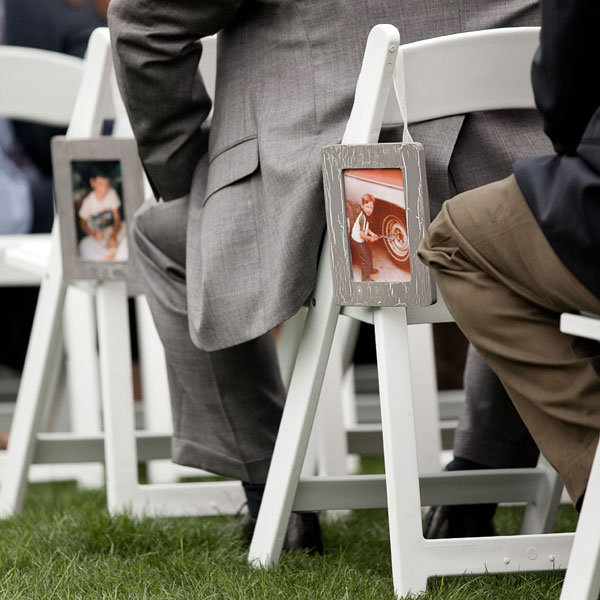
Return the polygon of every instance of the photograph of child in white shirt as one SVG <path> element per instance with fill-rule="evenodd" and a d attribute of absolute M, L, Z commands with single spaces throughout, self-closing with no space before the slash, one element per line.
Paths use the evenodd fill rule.
<path fill-rule="evenodd" d="M 79 254 L 83 260 L 102 260 L 127 261 L 128 253 L 125 224 L 121 217 L 121 199 L 112 184 L 108 169 L 100 169 L 96 168 L 91 171 L 88 181 L 91 189 L 84 198 L 77 213 L 78 225 L 84 235 L 79 242 L 78 247 Z"/>

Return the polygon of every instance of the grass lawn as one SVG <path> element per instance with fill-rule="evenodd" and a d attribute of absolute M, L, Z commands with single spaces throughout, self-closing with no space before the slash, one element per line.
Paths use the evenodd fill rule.
<path fill-rule="evenodd" d="M 127 517 L 110 518 L 106 512 L 104 491 L 80 491 L 71 483 L 30 485 L 24 515 L 0 523 L 0 597 L 4 599 L 62 599 L 96 598 L 135 599 L 325 599 L 393 599 L 386 514 L 384 510 L 356 511 L 346 520 L 324 524 L 325 556 L 312 557 L 300 552 L 284 555 L 277 569 L 270 571 L 251 569 L 246 562 L 246 548 L 236 533 L 236 517 L 190 518 L 169 518 L 134 520 Z M 536 600 L 559 597 L 563 572 L 550 573 L 453 577 L 431 579 L 426 593 L 418 598 L 460 600 L 516 598 Z M 517 532 L 521 508 L 502 508 L 497 517 L 497 526 L 500 533 Z M 558 530 L 573 530 L 577 514 L 569 507 L 561 507 Z"/>

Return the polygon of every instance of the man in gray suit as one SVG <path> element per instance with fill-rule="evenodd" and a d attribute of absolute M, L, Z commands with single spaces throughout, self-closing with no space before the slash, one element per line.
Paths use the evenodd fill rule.
<path fill-rule="evenodd" d="M 145 168 L 159 201 L 146 206 L 136 219 L 135 236 L 146 281 L 148 299 L 166 352 L 174 417 L 173 460 L 246 481 L 251 514 L 257 512 L 285 396 L 276 361 L 272 328 L 294 314 L 308 297 L 315 282 L 317 260 L 325 227 L 320 166 L 321 147 L 340 141 L 351 106 L 367 35 L 374 24 L 390 22 L 399 27 L 402 43 L 466 30 L 537 24 L 537 1 L 517 0 L 511 2 L 418 0 L 111 0 L 109 18 L 117 76 Z M 534 116 L 488 113 L 467 118 L 455 117 L 415 126 L 413 136 L 423 142 L 427 153 L 433 213 L 437 213 L 443 199 L 509 173 L 512 156 L 539 153 L 542 136 Z M 202 47 L 199 38 L 219 32 L 217 83 L 210 135 L 205 125 L 211 104 L 197 70 Z"/>

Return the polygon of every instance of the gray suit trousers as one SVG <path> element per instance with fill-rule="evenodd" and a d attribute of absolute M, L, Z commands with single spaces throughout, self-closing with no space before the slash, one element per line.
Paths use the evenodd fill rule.
<path fill-rule="evenodd" d="M 469 346 L 464 376 L 464 387 L 466 395 L 465 409 L 460 417 L 454 439 L 454 455 L 492 468 L 502 468 L 533 467 L 537 462 L 539 452 L 535 443 L 500 381 L 481 356 L 473 346 Z"/>
<path fill-rule="evenodd" d="M 214 473 L 256 483 L 265 483 L 285 398 L 285 391 L 279 372 L 273 336 L 270 332 L 248 342 L 222 350 L 207 352 L 194 346 L 190 338 L 187 312 L 185 263 L 188 202 L 184 199 L 165 203 L 148 202 L 135 214 L 134 239 L 146 284 L 146 294 L 157 329 L 165 349 L 174 421 L 172 456 L 174 462 L 207 470 Z"/>

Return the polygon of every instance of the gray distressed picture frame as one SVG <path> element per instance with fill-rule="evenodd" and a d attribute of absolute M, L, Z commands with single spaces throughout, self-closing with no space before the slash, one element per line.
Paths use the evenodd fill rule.
<path fill-rule="evenodd" d="M 139 293 L 141 289 L 139 268 L 131 241 L 133 215 L 143 201 L 143 172 L 134 140 L 105 137 L 77 140 L 58 135 L 52 139 L 52 157 L 57 215 L 59 219 L 63 269 L 63 275 L 66 280 L 125 280 L 130 294 Z M 91 235 L 82 229 L 80 212 L 85 201 L 83 189 L 87 184 L 86 179 L 97 179 L 92 174 L 109 181 L 110 185 L 120 204 L 116 210 L 119 215 L 118 242 L 110 240 L 114 247 L 107 247 L 108 239 L 94 242 Z M 97 166 L 107 169 L 98 175 Z M 94 249 L 90 253 L 87 248 Z"/>
<path fill-rule="evenodd" d="M 421 143 L 411 142 L 356 145 L 336 145 L 325 147 L 322 153 L 325 200 L 328 234 L 334 283 L 334 300 L 340 306 L 428 306 L 436 301 L 436 287 L 430 270 L 417 258 L 417 247 L 429 224 L 429 209 L 424 151 Z M 374 275 L 367 277 L 364 269 L 370 268 L 361 255 L 358 261 L 356 255 L 364 252 L 358 244 L 350 241 L 350 235 L 356 235 L 355 223 L 359 216 L 364 224 L 365 215 L 348 214 L 352 211 L 373 211 L 367 219 L 369 228 L 373 227 L 377 240 L 369 244 Z M 357 190 L 372 190 L 372 194 L 362 193 L 360 207 L 352 209 L 357 200 L 350 201 L 352 195 L 350 178 L 363 180 Z M 390 182 L 392 177 L 402 181 L 402 187 Z M 375 208 L 369 210 L 370 194 Z M 377 251 L 377 259 L 373 258 L 372 248 Z"/>

